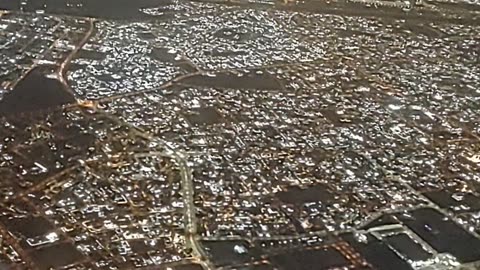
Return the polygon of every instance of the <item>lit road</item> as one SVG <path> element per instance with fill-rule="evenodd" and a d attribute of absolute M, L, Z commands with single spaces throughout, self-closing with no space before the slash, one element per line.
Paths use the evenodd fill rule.
<path fill-rule="evenodd" d="M 68 87 L 68 83 L 66 77 L 66 73 L 71 62 L 81 48 L 87 43 L 91 36 L 94 30 L 94 19 L 90 18 L 87 18 L 88 23 L 89 27 L 85 35 L 82 39 L 60 65 L 60 66 L 57 71 L 56 75 L 58 76 L 58 80 L 70 91 L 72 90 Z"/>
<path fill-rule="evenodd" d="M 192 254 L 197 261 L 199 263 L 206 269 L 213 269 L 197 237 L 197 231 L 196 208 L 194 204 L 194 189 L 192 175 L 190 168 L 189 168 L 185 157 L 174 150 L 165 142 L 161 141 L 162 145 L 166 148 L 169 153 L 176 161 L 179 167 L 181 175 L 182 196 L 183 198 L 185 235 L 186 247 L 192 249 Z"/>
<path fill-rule="evenodd" d="M 184 216 L 184 225 L 186 248 L 192 250 L 193 261 L 203 266 L 203 268 L 208 270 L 213 269 L 213 267 L 201 245 L 197 233 L 196 208 L 194 204 L 194 188 L 191 170 L 189 167 L 185 156 L 174 149 L 165 141 L 159 138 L 152 136 L 146 132 L 102 110 L 97 110 L 98 113 L 101 113 L 120 124 L 128 126 L 139 136 L 150 141 L 155 142 L 162 146 L 165 150 L 161 151 L 150 151 L 147 155 L 154 155 L 168 157 L 175 160 L 180 171 Z"/>

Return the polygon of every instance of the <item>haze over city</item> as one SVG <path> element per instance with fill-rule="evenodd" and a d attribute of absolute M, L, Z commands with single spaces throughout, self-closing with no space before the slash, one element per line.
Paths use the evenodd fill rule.
<path fill-rule="evenodd" d="M 480 269 L 480 2 L 472 0 L 123 0 L 0 0 L 0 269 L 42 270 L 135 269 L 184 270 L 339 270 L 344 269 L 429 270 Z"/>

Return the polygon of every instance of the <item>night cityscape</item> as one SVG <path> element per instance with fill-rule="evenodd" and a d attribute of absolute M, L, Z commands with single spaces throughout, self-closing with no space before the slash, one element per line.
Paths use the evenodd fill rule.
<path fill-rule="evenodd" d="M 0 270 L 91 270 L 155 269 L 160 270 L 471 270 L 480 269 L 480 2 L 476 0 L 17 0 L 0 0 Z"/>

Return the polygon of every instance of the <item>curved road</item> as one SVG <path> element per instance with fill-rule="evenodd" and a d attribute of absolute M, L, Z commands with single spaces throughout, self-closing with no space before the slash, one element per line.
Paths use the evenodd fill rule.
<path fill-rule="evenodd" d="M 88 18 L 86 19 L 89 23 L 89 28 L 82 40 L 77 44 L 75 48 L 64 60 L 60 65 L 56 73 L 56 77 L 57 76 L 59 81 L 64 85 L 66 90 L 70 92 L 73 96 L 75 94 L 74 93 L 69 86 L 67 80 L 66 75 L 68 68 L 71 63 L 71 62 L 81 48 L 87 43 L 91 36 L 94 30 L 94 21 L 96 21 L 92 18 Z"/>
<path fill-rule="evenodd" d="M 174 149 L 165 141 L 159 138 L 154 137 L 131 124 L 123 121 L 117 117 L 108 113 L 108 112 L 101 110 L 97 110 L 98 113 L 102 113 L 114 121 L 127 126 L 139 136 L 147 140 L 159 143 L 166 150 L 159 152 L 151 151 L 150 154 L 165 156 L 174 159 L 177 163 L 180 171 L 183 203 L 184 205 L 184 227 L 186 248 L 192 250 L 193 260 L 207 270 L 214 269 L 200 243 L 197 230 L 196 209 L 194 203 L 194 188 L 191 170 L 187 163 L 186 157 Z"/>

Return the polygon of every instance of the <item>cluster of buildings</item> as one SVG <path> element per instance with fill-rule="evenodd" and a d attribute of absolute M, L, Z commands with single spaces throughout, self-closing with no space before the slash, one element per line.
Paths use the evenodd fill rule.
<path fill-rule="evenodd" d="M 155 58 L 162 57 L 155 54 L 156 48 L 152 47 L 148 39 L 142 39 L 146 34 L 142 35 L 144 28 L 150 29 L 151 25 L 147 23 L 134 23 L 127 25 L 122 25 L 116 22 L 103 21 L 96 24 L 97 33 L 83 48 L 79 56 L 73 61 L 76 67 L 69 72 L 69 78 L 76 93 L 84 99 L 96 99 L 122 93 L 138 91 L 157 87 L 181 74 L 181 69 L 173 63 L 160 61 Z M 172 54 L 172 59 L 176 58 L 175 51 L 166 51 L 167 55 Z M 90 91 L 93 87 L 96 91 Z"/>
<path fill-rule="evenodd" d="M 14 119 L 7 118 L 2 120 L 0 171 L 3 179 L 0 191 L 3 205 L 0 216 L 2 227 L 2 257 L 23 267 L 34 265 L 40 269 L 57 268 L 73 265 L 78 269 L 88 269 L 137 268 L 181 261 L 186 257 L 183 202 L 179 176 L 179 168 L 173 160 L 163 154 L 164 150 L 161 146 L 142 137 L 127 126 L 116 123 L 113 119 L 85 110 L 57 109 L 53 112 L 42 114 L 26 114 Z M 58 251 L 62 256 L 52 257 Z M 10 233 L 15 239 L 6 238 Z"/>
<path fill-rule="evenodd" d="M 480 176 L 479 52 L 476 48 L 480 29 L 473 24 L 458 25 L 454 23 L 336 15 L 202 3 L 173 2 L 141 11 L 151 19 L 124 21 L 95 19 L 93 34 L 75 56 L 67 73 L 69 85 L 81 103 L 44 111 L 4 117 L 0 119 L 0 250 L 0 260 L 25 268 L 126 269 L 156 266 L 177 269 L 208 269 L 212 265 L 233 269 L 300 269 L 316 263 L 325 268 L 337 267 L 384 266 L 381 255 L 405 270 L 442 265 L 449 267 L 480 259 L 480 254 L 461 249 L 460 240 L 479 246 Z M 78 43 L 87 30 L 86 19 L 36 14 L 2 14 L 0 18 L 0 85 L 7 90 L 28 70 L 37 66 L 49 74 Z M 295 265 L 295 257 L 305 258 L 305 266 Z M 439 233 L 438 241 L 429 237 Z"/>
<path fill-rule="evenodd" d="M 5 12 L 0 15 L 0 29 L 2 29 L 0 37 L 1 49 L 0 55 L 2 62 L 0 69 L 1 86 L 5 89 L 12 89 L 24 75 L 34 68 L 39 66 L 45 69 L 47 73 L 53 73 L 59 64 L 74 47 L 86 30 L 87 26 L 85 20 L 65 17 L 59 17 L 26 13 L 24 14 L 13 14 Z"/>

